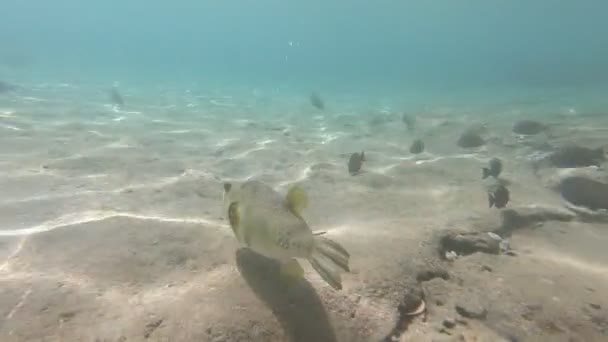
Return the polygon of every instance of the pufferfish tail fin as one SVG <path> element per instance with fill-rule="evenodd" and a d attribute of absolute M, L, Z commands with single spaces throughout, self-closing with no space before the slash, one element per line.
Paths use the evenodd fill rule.
<path fill-rule="evenodd" d="M 314 238 L 315 243 L 312 255 L 309 260 L 312 266 L 315 270 L 322 278 L 325 281 L 336 290 L 342 290 L 341 273 L 344 272 L 350 272 L 349 263 L 350 254 L 341 245 L 334 241 L 324 237 L 316 235 Z"/>

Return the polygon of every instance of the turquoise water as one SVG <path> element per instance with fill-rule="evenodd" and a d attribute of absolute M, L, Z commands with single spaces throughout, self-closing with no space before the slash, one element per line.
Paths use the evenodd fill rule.
<path fill-rule="evenodd" d="M 117 81 L 125 91 L 148 94 L 152 102 L 156 92 L 192 89 L 225 93 L 244 98 L 256 92 L 276 98 L 307 96 L 313 89 L 325 95 L 329 101 L 346 105 L 376 106 L 389 105 L 415 109 L 433 104 L 458 106 L 545 103 L 552 112 L 564 107 L 577 107 L 594 111 L 605 107 L 608 76 L 608 23 L 604 18 L 608 4 L 600 0 L 570 1 L 427 1 L 284 1 L 274 0 L 250 1 L 100 1 L 95 3 L 72 0 L 45 2 L 4 0 L 0 25 L 0 61 L 0 79 L 21 84 L 65 83 L 84 87 L 107 87 Z"/>
<path fill-rule="evenodd" d="M 481 170 L 493 156 L 501 158 L 512 196 L 507 208 L 521 209 L 535 229 L 519 229 L 512 243 L 518 258 L 495 259 L 463 258 L 453 264 L 442 261 L 452 280 L 430 286 L 428 323 L 416 322 L 411 341 L 429 341 L 447 317 L 457 318 L 456 301 L 488 297 L 489 321 L 454 330 L 454 339 L 464 329 L 491 329 L 523 337 L 585 337 L 584 331 L 606 335 L 605 319 L 590 316 L 606 306 L 605 232 L 586 221 L 536 223 L 535 219 L 553 216 L 533 208 L 563 206 L 559 193 L 549 189 L 553 174 L 535 173 L 531 161 L 572 140 L 593 149 L 606 144 L 608 101 L 608 1 L 604 0 L 205 0 L 0 0 L 0 84 L 17 86 L 0 93 L 0 341 L 284 341 L 303 342 L 326 341 L 363 342 L 389 340 L 393 326 L 402 330 L 402 304 L 419 280 L 439 259 L 435 234 L 454 229 L 494 229 L 485 222 L 515 217 L 488 206 L 488 194 L 481 181 Z M 286 287 L 269 266 L 276 265 L 241 252 L 221 201 L 226 184 L 256 178 L 283 192 L 297 182 L 312 199 L 303 216 L 312 229 L 343 244 L 352 256 L 351 273 L 344 276 L 344 292 L 332 292 L 310 268 L 296 289 Z M 525 137 L 512 131 L 514 121 L 525 118 L 548 124 L 551 132 Z M 459 146 L 460 136 L 472 127 L 487 139 L 482 146 Z M 363 172 L 355 177 L 346 172 L 350 156 L 364 150 Z M 125 100 L 124 106 L 113 105 L 108 92 L 114 85 Z M 424 139 L 425 151 L 415 155 L 409 147 L 417 139 Z M 324 100 L 325 111 L 310 106 L 313 92 Z M 404 126 L 403 113 L 415 120 L 415 128 Z M 537 306 L 545 312 L 529 320 Z"/>

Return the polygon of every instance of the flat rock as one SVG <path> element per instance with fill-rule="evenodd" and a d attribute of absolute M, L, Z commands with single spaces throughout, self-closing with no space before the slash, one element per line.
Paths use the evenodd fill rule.
<path fill-rule="evenodd" d="M 461 300 L 455 305 L 455 309 L 457 313 L 466 318 L 473 319 L 478 319 L 482 320 L 486 318 L 487 314 L 486 308 L 479 303 L 476 299 L 472 298 L 468 298 L 467 300 Z"/>
<path fill-rule="evenodd" d="M 596 166 L 588 166 L 590 167 L 566 168 L 545 168 L 537 170 L 536 175 L 541 181 L 542 185 L 547 188 L 553 189 L 555 191 L 559 192 L 559 188 L 561 181 L 567 178 L 576 176 L 588 178 L 599 182 L 608 183 L 608 173 L 606 173 Z"/>
<path fill-rule="evenodd" d="M 502 222 L 500 227 L 495 232 L 502 236 L 510 235 L 513 230 L 529 227 L 538 223 L 548 221 L 571 221 L 577 216 L 570 211 L 562 208 L 545 207 L 537 206 L 530 206 L 528 207 L 521 207 L 506 209 L 501 212 L 501 218 Z"/>
<path fill-rule="evenodd" d="M 520 120 L 515 122 L 513 126 L 512 131 L 517 134 L 526 135 L 534 135 L 539 133 L 546 129 L 545 125 L 537 121 L 533 120 Z"/>
<path fill-rule="evenodd" d="M 479 147 L 485 144 L 485 140 L 482 138 L 477 129 L 470 128 L 464 131 L 460 136 L 457 141 L 457 145 L 463 148 L 472 148 Z"/>
<path fill-rule="evenodd" d="M 448 280 L 450 278 L 449 273 L 444 269 L 437 268 L 433 269 L 427 269 L 419 271 L 416 278 L 418 282 L 424 282 L 429 281 L 435 278 L 440 278 L 444 280 Z"/>
<path fill-rule="evenodd" d="M 550 154 L 549 160 L 553 166 L 560 168 L 568 168 L 592 166 L 592 165 L 599 166 L 605 159 L 603 148 L 598 148 L 594 149 L 572 144 L 568 144 L 559 148 L 558 150 Z"/>
<path fill-rule="evenodd" d="M 576 176 L 571 177 L 567 177 L 560 182 L 559 191 L 562 197 L 567 201 L 575 205 L 585 207 L 592 210 L 603 209 L 608 209 L 608 184 L 584 177 Z"/>
<path fill-rule="evenodd" d="M 451 232 L 441 237 L 439 249 L 441 257 L 444 257 L 446 252 L 453 251 L 460 255 L 469 255 L 478 252 L 493 254 L 499 254 L 500 250 L 499 241 L 493 238 L 486 232 Z"/>

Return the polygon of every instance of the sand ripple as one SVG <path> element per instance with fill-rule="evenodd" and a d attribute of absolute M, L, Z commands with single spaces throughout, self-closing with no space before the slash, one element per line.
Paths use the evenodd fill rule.
<path fill-rule="evenodd" d="M 228 226 L 221 221 L 204 218 L 175 218 L 155 216 L 148 216 L 135 214 L 114 212 L 110 211 L 88 211 L 84 212 L 64 215 L 55 219 L 48 221 L 36 226 L 22 229 L 12 229 L 0 230 L 0 236 L 18 236 L 29 235 L 53 230 L 70 226 L 80 225 L 79 224 L 105 220 L 117 217 L 124 217 L 142 220 L 152 220 L 162 222 L 183 223 L 200 224 L 214 226 L 222 229 Z"/>

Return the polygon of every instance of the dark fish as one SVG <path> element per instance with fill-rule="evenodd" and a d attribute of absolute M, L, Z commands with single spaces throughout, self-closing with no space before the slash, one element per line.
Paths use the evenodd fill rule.
<path fill-rule="evenodd" d="M 493 206 L 497 208 L 501 208 L 505 207 L 508 202 L 509 202 L 510 196 L 508 189 L 502 184 L 498 184 L 489 191 L 488 192 L 488 200 L 490 209 Z"/>
<path fill-rule="evenodd" d="M 537 134 L 541 132 L 547 128 L 544 124 L 533 120 L 520 120 L 515 123 L 512 129 L 514 133 L 524 135 L 533 135 Z"/>
<path fill-rule="evenodd" d="M 16 88 L 16 87 L 10 84 L 6 83 L 2 81 L 0 81 L 0 94 L 3 93 L 15 90 Z"/>
<path fill-rule="evenodd" d="M 500 174 L 502 170 L 502 163 L 500 159 L 496 158 L 492 158 L 489 162 L 487 167 L 482 168 L 482 179 L 484 179 L 490 176 L 497 178 Z"/>
<path fill-rule="evenodd" d="M 411 117 L 405 113 L 402 116 L 402 120 L 406 125 L 408 130 L 410 131 L 414 130 L 415 126 L 415 122 L 414 118 Z"/>
<path fill-rule="evenodd" d="M 113 103 L 120 106 L 124 106 L 124 102 L 123 98 L 116 88 L 117 87 L 113 87 L 110 91 L 110 98 Z"/>
<path fill-rule="evenodd" d="M 351 175 L 355 175 L 359 173 L 361 168 L 362 164 L 365 160 L 364 152 L 360 152 L 362 153 L 353 153 L 350 157 L 348 164 L 348 170 Z"/>
<path fill-rule="evenodd" d="M 412 144 L 410 147 L 409 151 L 414 154 L 418 154 L 424 151 L 425 146 L 423 141 L 420 139 L 416 139 Z"/>
<path fill-rule="evenodd" d="M 0 65 L 4 65 L 11 68 L 23 68 L 28 66 L 32 64 L 32 57 L 20 52 L 10 51 L 12 52 L 3 52 L 0 56 Z"/>
<path fill-rule="evenodd" d="M 377 127 L 385 124 L 389 122 L 389 118 L 387 115 L 381 114 L 372 114 L 373 116 L 369 119 L 368 124 L 372 127 Z"/>
<path fill-rule="evenodd" d="M 325 106 L 323 101 L 318 94 L 314 93 L 312 93 L 309 98 L 312 105 L 319 110 L 324 110 Z"/>
<path fill-rule="evenodd" d="M 549 159 L 553 166 L 560 168 L 568 168 L 592 166 L 592 165 L 599 166 L 605 159 L 604 151 L 602 147 L 594 149 L 571 144 L 563 146 L 549 156 Z"/>

